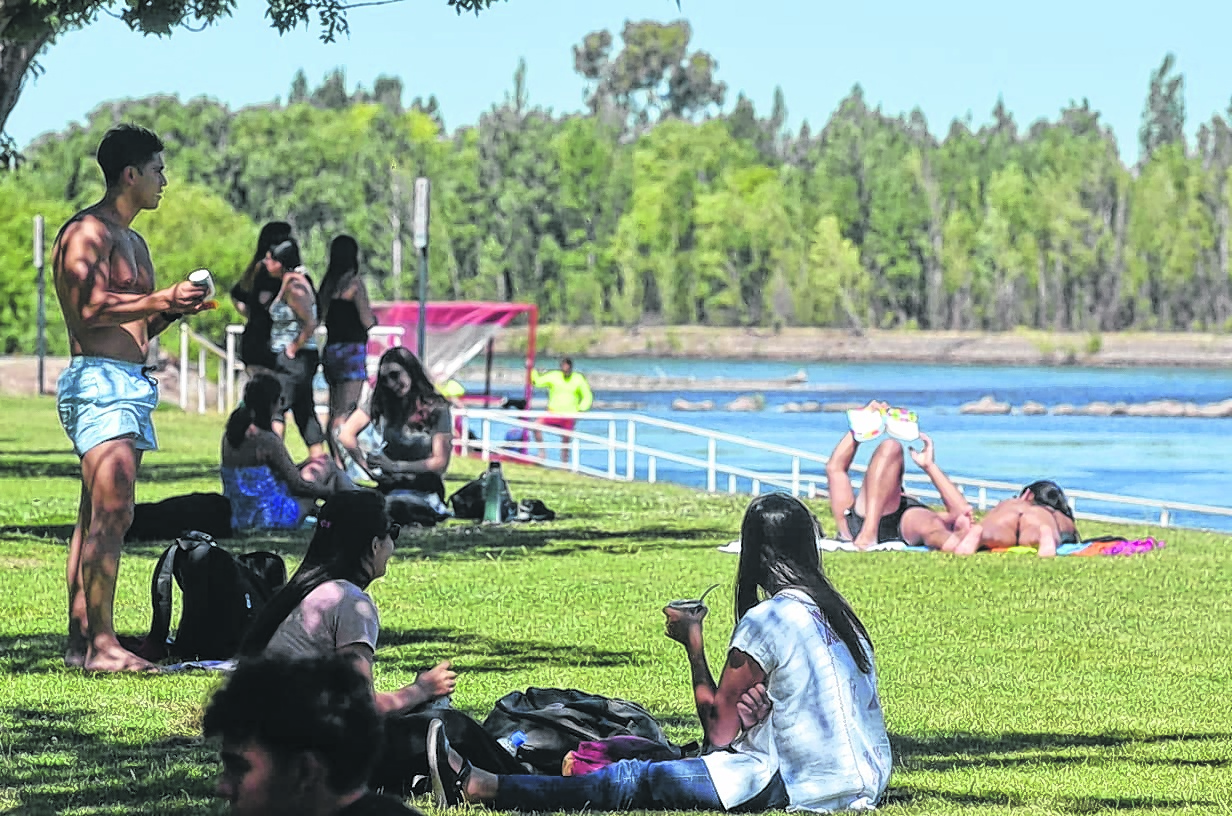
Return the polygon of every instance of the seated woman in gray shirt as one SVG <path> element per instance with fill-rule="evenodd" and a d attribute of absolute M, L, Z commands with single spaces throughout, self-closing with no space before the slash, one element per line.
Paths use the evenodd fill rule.
<path fill-rule="evenodd" d="M 376 384 L 369 397 L 348 418 L 339 431 L 338 442 L 385 493 L 401 488 L 435 493 L 444 500 L 443 477 L 449 466 L 452 451 L 453 427 L 449 404 L 435 389 L 420 363 L 407 348 L 393 346 L 380 359 Z M 370 425 L 374 426 L 383 445 L 382 451 L 365 454 L 359 447 L 359 434 Z"/>
<path fill-rule="evenodd" d="M 259 656 L 292 658 L 334 653 L 352 656 L 371 683 L 381 619 L 372 597 L 366 591 L 373 580 L 384 575 L 401 529 L 390 521 L 382 495 L 363 489 L 335 494 L 321 507 L 315 532 L 303 561 L 287 585 L 268 602 L 249 629 L 240 650 L 241 657 Z M 420 673 L 413 683 L 393 691 L 374 691 L 376 707 L 386 717 L 386 742 L 381 759 L 370 780 L 370 786 L 391 793 L 411 794 L 416 776 L 427 777 L 426 730 L 432 718 L 442 718 L 464 738 L 463 751 L 476 766 L 511 773 L 526 772 L 481 726 L 461 712 L 446 707 L 458 677 L 446 660 L 431 669 Z"/>

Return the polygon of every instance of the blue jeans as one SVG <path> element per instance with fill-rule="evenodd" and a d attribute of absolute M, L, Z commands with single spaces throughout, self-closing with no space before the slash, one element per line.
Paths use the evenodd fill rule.
<path fill-rule="evenodd" d="M 585 775 L 574 777 L 522 776 L 500 776 L 493 808 L 500 810 L 547 811 L 576 811 L 586 809 L 600 811 L 635 810 L 725 810 L 702 759 L 690 758 L 670 761 L 622 760 Z M 781 781 L 777 775 L 766 790 L 737 810 L 783 809 L 789 802 Z"/>

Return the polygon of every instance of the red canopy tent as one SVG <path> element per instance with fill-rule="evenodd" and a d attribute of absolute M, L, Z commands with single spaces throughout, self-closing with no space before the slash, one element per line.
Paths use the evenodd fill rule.
<path fill-rule="evenodd" d="M 434 383 L 441 383 L 450 378 L 486 347 L 487 357 L 485 399 L 490 396 L 490 380 L 492 361 L 493 339 L 498 332 L 524 314 L 528 321 L 528 337 L 524 397 L 529 407 L 532 395 L 531 374 L 535 362 L 538 309 L 533 303 L 459 302 L 430 302 L 426 304 L 424 369 Z M 401 327 L 405 330 L 401 338 L 385 336 L 369 339 L 368 355 L 378 356 L 391 345 L 402 345 L 416 351 L 419 313 L 418 302 L 374 302 L 372 309 L 380 325 Z"/>

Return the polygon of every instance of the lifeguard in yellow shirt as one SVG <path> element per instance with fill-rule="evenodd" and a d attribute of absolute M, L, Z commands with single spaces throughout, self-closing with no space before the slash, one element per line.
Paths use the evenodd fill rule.
<path fill-rule="evenodd" d="M 561 360 L 559 370 L 541 373 L 537 370 L 532 371 L 532 383 L 535 387 L 548 389 L 547 412 L 557 414 L 574 414 L 589 411 L 593 401 L 593 394 L 585 376 L 574 371 L 572 360 L 566 357 Z M 576 418 L 571 416 L 543 416 L 540 421 L 541 425 L 562 430 L 561 462 L 569 463 L 570 455 L 567 443 L 576 424 Z M 542 430 L 537 427 L 534 432 L 536 441 L 539 445 L 540 458 L 546 458 L 546 452 L 542 445 L 543 439 Z"/>

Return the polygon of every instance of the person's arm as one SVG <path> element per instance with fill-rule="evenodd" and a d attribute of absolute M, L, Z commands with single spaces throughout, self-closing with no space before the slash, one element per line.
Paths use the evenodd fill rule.
<path fill-rule="evenodd" d="M 371 471 L 367 458 L 359 447 L 358 435 L 371 423 L 371 418 L 364 408 L 357 407 L 347 418 L 337 433 L 337 439 L 339 444 L 351 457 L 371 478 L 375 478 Z"/>
<path fill-rule="evenodd" d="M 972 508 L 963 494 L 944 472 L 935 463 L 934 445 L 930 437 L 922 433 L 919 438 L 924 442 L 923 450 L 919 451 L 909 448 L 911 458 L 927 475 L 938 491 L 949 516 L 951 522 L 964 515 L 970 518 L 972 514 Z"/>
<path fill-rule="evenodd" d="M 748 720 L 747 704 L 750 691 L 759 684 L 764 684 L 766 676 L 760 665 L 740 649 L 731 649 L 718 685 L 714 681 L 705 655 L 702 622 L 707 610 L 703 607 L 698 615 L 668 607 L 663 610 L 668 617 L 667 637 L 684 644 L 690 667 L 696 708 L 707 745 L 723 749 L 732 743 L 742 730 L 742 720 Z"/>
<path fill-rule="evenodd" d="M 207 289 L 187 281 L 147 294 L 122 293 L 110 290 L 110 257 L 114 243 L 107 228 L 95 219 L 82 219 L 67 227 L 56 250 L 55 264 L 58 268 L 57 288 L 65 297 L 67 309 L 85 329 L 93 329 L 120 326 L 167 312 L 180 315 L 197 313 L 209 307 L 204 300 Z"/>
<path fill-rule="evenodd" d="M 456 686 L 456 673 L 451 670 L 449 661 L 443 661 L 432 669 L 419 674 L 414 682 L 392 692 L 376 692 L 371 669 L 375 658 L 372 649 L 365 643 L 356 643 L 339 649 L 339 653 L 352 657 L 357 668 L 366 678 L 373 693 L 378 712 L 385 714 L 412 710 L 439 697 L 451 694 Z"/>
<path fill-rule="evenodd" d="M 580 379 L 577 392 L 579 397 L 578 412 L 584 412 L 589 411 L 593 403 L 593 393 L 585 377 L 580 374 L 575 375 Z"/>
<path fill-rule="evenodd" d="M 533 387 L 540 388 L 549 388 L 553 383 L 553 379 L 552 375 L 556 372 L 551 371 L 547 372 L 539 372 L 538 369 L 533 369 L 531 373 L 531 379 Z"/>
<path fill-rule="evenodd" d="M 371 308 L 368 292 L 363 279 L 360 275 L 356 274 L 356 278 L 353 284 L 354 292 L 352 299 L 356 307 L 358 317 L 365 330 L 371 330 L 378 322 Z"/>
<path fill-rule="evenodd" d="M 271 432 L 264 432 L 258 442 L 258 462 L 270 468 L 271 472 L 285 483 L 293 496 L 302 496 L 314 498 L 327 498 L 333 495 L 334 491 L 331 486 L 323 483 L 306 480 L 286 449 L 281 439 Z"/>
<path fill-rule="evenodd" d="M 285 284 L 286 292 L 284 299 L 301 323 L 301 331 L 285 350 L 287 357 L 293 359 L 301 348 L 310 340 L 319 325 L 314 312 L 315 298 L 302 273 L 291 273 Z"/>

